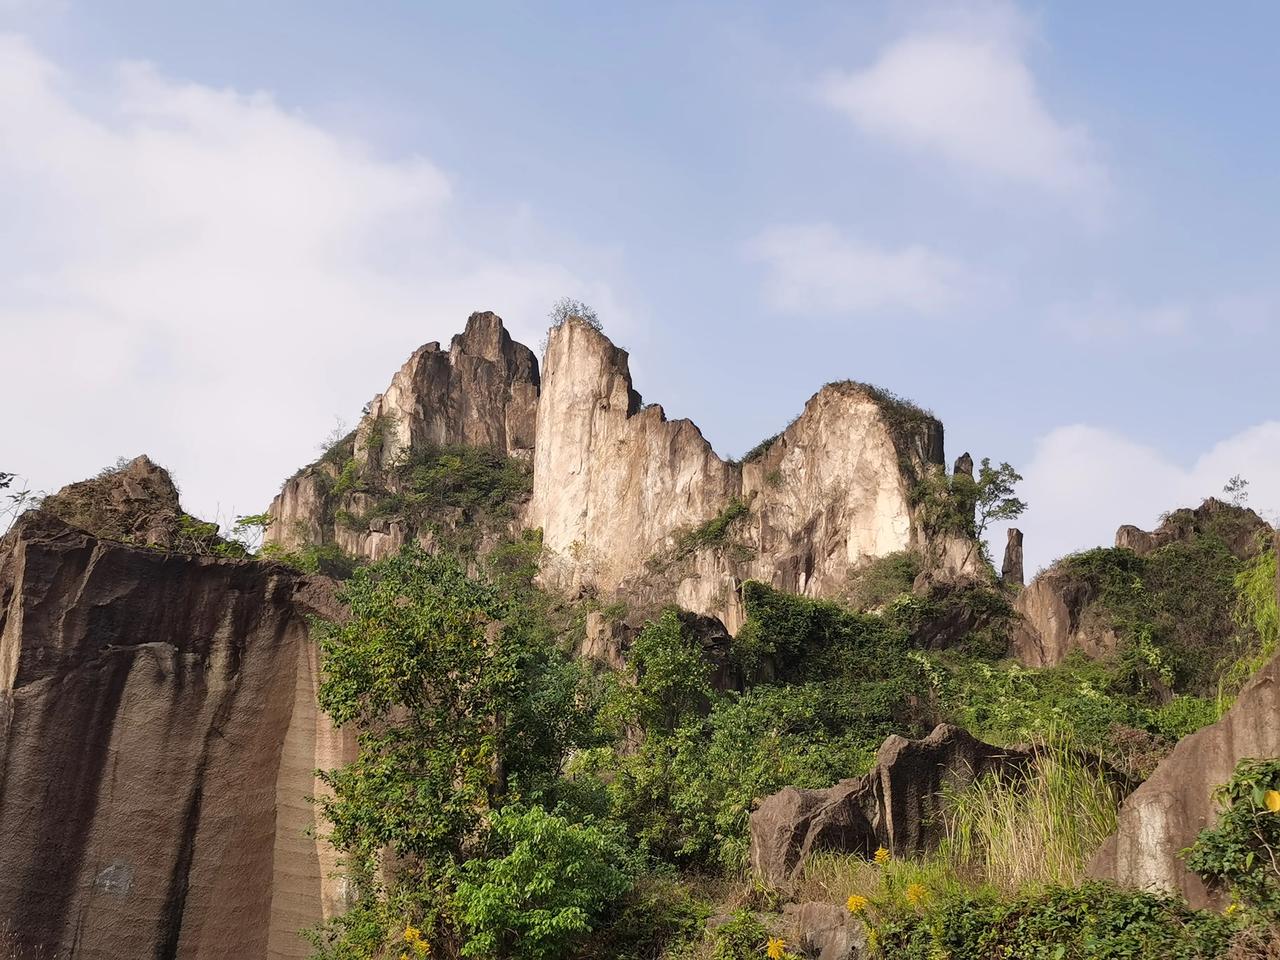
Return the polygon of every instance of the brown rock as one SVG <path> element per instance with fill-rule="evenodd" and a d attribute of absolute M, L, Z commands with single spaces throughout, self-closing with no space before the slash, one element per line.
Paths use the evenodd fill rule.
<path fill-rule="evenodd" d="M 1096 598 L 1096 591 L 1088 582 L 1059 567 L 1053 567 L 1038 576 L 1020 592 L 1014 604 L 1018 617 L 1013 630 L 1012 653 L 1024 666 L 1037 667 L 1052 666 L 1062 662 L 1070 651 L 1078 649 L 1093 657 L 1103 656 L 1115 650 L 1119 640 L 1113 629 L 1091 613 L 1090 606 Z"/>
<path fill-rule="evenodd" d="M 808 902 L 801 904 L 787 904 L 783 913 L 791 922 L 795 931 L 795 939 L 805 956 L 820 960 L 861 960 L 871 956 L 866 925 L 852 915 L 842 906 L 817 902 Z"/>
<path fill-rule="evenodd" d="M 537 359 L 527 347 L 512 340 L 496 313 L 472 313 L 463 333 L 454 337 L 447 352 L 433 341 L 418 349 L 392 379 L 386 391 L 372 399 L 355 433 L 352 453 L 356 462 L 385 470 L 407 452 L 431 445 L 463 445 L 489 448 L 507 456 L 532 459 L 540 378 Z M 334 521 L 339 508 L 354 516 L 363 516 L 370 505 L 357 492 L 338 499 L 329 494 L 342 465 L 320 460 L 286 482 L 269 509 L 273 521 L 265 539 L 292 549 L 308 543 L 335 543 L 350 555 L 376 560 L 395 552 L 419 532 L 394 523 L 357 530 Z"/>
<path fill-rule="evenodd" d="M 143 455 L 116 468 L 104 471 L 96 477 L 68 485 L 42 502 L 42 510 L 100 538 L 169 549 L 177 542 L 181 513 L 177 491 L 168 472 Z"/>
<path fill-rule="evenodd" d="M 1215 498 L 1208 498 L 1199 507 L 1178 509 L 1167 515 L 1155 531 L 1148 532 L 1131 525 L 1123 525 L 1116 532 L 1115 546 L 1130 549 L 1141 556 L 1170 543 L 1190 540 L 1200 536 L 1213 535 L 1222 540 L 1238 559 L 1247 559 L 1255 556 L 1266 543 L 1271 531 L 1270 525 L 1251 509 L 1226 503 Z"/>
<path fill-rule="evenodd" d="M 266 564 L 167 553 L 97 539 L 46 512 L 25 514 L 0 543 L 0 927 L 14 931 L 18 950 L 67 958 L 176 957 L 210 960 L 305 957 L 310 951 L 297 932 L 343 907 L 345 891 L 331 878 L 335 865 L 331 851 L 304 831 L 316 825 L 307 797 L 319 791 L 314 770 L 340 764 L 351 746 L 315 709 L 318 670 L 314 645 L 308 642 L 306 614 L 332 610 L 331 592 L 321 581 Z"/>
<path fill-rule="evenodd" d="M 1213 795 L 1216 788 L 1230 779 L 1240 759 L 1280 757 L 1280 656 L 1276 656 L 1250 681 L 1229 711 L 1217 722 L 1181 740 L 1151 776 L 1125 800 L 1119 812 L 1118 827 L 1094 856 L 1089 868 L 1090 875 L 1142 889 L 1154 888 L 1182 895 L 1195 907 L 1221 906 L 1225 900 L 1188 870 L 1179 853 L 1193 843 L 1202 830 L 1216 823 L 1219 811 Z M 1280 550 L 1280 533 L 1276 533 L 1276 547 Z M 1280 601 L 1280 580 L 1276 595 Z"/>
<path fill-rule="evenodd" d="M 1020 587 L 1024 586 L 1024 565 L 1023 532 L 1016 528 L 1010 528 L 1007 532 L 1007 542 L 1002 563 L 1001 578 L 1006 585 Z"/>
<path fill-rule="evenodd" d="M 944 834 L 940 820 L 944 788 L 959 789 L 990 773 L 1014 773 L 1024 767 L 1031 756 L 1029 751 L 996 747 L 979 740 L 960 728 L 940 724 L 926 739 L 913 741 L 894 734 L 881 745 L 874 768 L 863 777 L 841 781 L 831 788 L 802 790 L 790 786 L 764 799 L 750 817 L 750 860 L 753 871 L 771 886 L 784 887 L 792 881 L 812 852 L 835 851 L 870 857 L 881 845 L 899 857 L 922 855 L 934 849 Z"/>

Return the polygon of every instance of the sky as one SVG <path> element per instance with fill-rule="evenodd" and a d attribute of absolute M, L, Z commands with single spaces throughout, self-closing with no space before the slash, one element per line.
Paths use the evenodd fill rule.
<path fill-rule="evenodd" d="M 341 420 L 349 426 L 417 345 L 453 336 L 473 310 L 496 310 L 517 338 L 537 348 L 551 304 L 564 295 L 588 302 L 630 357 L 637 389 L 674 417 L 691 417 L 722 456 L 738 455 L 786 424 L 824 381 L 849 378 L 877 383 L 930 409 L 946 423 L 947 453 L 1011 462 L 1024 476 L 1026 554 L 1032 571 L 1068 551 L 1110 542 L 1119 523 L 1153 526 L 1162 512 L 1216 494 L 1233 474 L 1249 479 L 1249 504 L 1274 521 L 1280 508 L 1280 128 L 1275 124 L 1280 6 L 1267 3 L 663 3 L 174 2 L 170 0 L 0 0 L 0 467 L 47 491 L 144 451 L 173 471 L 189 511 L 221 520 L 260 510 Z"/>

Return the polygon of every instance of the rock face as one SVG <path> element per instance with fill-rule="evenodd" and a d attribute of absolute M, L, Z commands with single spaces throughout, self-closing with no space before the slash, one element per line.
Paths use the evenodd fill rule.
<path fill-rule="evenodd" d="M 1210 534 L 1219 537 L 1237 558 L 1244 559 L 1254 556 L 1265 543 L 1271 532 L 1271 526 L 1251 509 L 1208 498 L 1196 509 L 1182 508 L 1167 515 L 1155 531 L 1148 532 L 1132 525 L 1123 525 L 1116 532 L 1115 547 L 1128 548 L 1141 556 L 1170 543 L 1189 540 L 1201 535 Z"/>
<path fill-rule="evenodd" d="M 1089 607 L 1097 597 L 1095 589 L 1087 582 L 1060 567 L 1051 567 L 1020 592 L 1014 605 L 1018 618 L 1014 627 L 1011 644 L 1013 655 L 1025 666 L 1036 667 L 1052 666 L 1062 662 L 1070 651 L 1078 649 L 1090 656 L 1099 657 L 1114 651 L 1119 641 L 1113 629 L 1093 614 Z"/>
<path fill-rule="evenodd" d="M 854 917 L 842 906 L 818 902 L 808 902 L 801 904 L 787 904 L 783 912 L 796 930 L 795 939 L 805 956 L 821 960 L 861 960 L 872 955 L 866 926 Z"/>
<path fill-rule="evenodd" d="M 15 931 L 18 954 L 90 960 L 141 957 L 223 960 L 304 957 L 310 952 L 297 933 L 344 905 L 330 850 L 304 830 L 314 826 L 315 769 L 343 763 L 352 746 L 316 710 L 318 671 L 313 645 L 307 641 L 307 614 L 334 612 L 325 583 L 261 563 L 179 555 L 100 540 L 46 512 L 23 515 L 0 544 L 0 927 Z M 136 460 L 121 479 L 120 499 L 128 504 L 138 474 L 161 480 Z"/>
<path fill-rule="evenodd" d="M 395 375 L 386 391 L 372 399 L 354 435 L 331 457 L 323 458 L 286 482 L 268 510 L 273 519 L 265 539 L 291 550 L 306 544 L 334 543 L 350 555 L 376 560 L 396 551 L 419 532 L 393 520 L 375 519 L 362 526 L 339 523 L 340 510 L 348 516 L 365 516 L 371 503 L 362 492 L 334 493 L 335 485 L 348 461 L 386 471 L 408 452 L 433 445 L 485 447 L 506 456 L 529 460 L 533 456 L 540 379 L 537 359 L 531 351 L 511 338 L 497 315 L 488 312 L 471 314 L 463 333 L 454 337 L 447 353 L 435 342 L 421 346 Z"/>
<path fill-rule="evenodd" d="M 1153 888 L 1181 894 L 1195 907 L 1221 906 L 1223 899 L 1187 869 L 1178 852 L 1190 846 L 1202 830 L 1216 822 L 1218 809 L 1212 793 L 1230 778 L 1240 759 L 1280 757 L 1280 656 L 1276 656 L 1249 682 L 1231 709 L 1218 722 L 1182 739 L 1154 773 L 1124 801 L 1119 813 L 1118 828 L 1094 856 L 1089 868 L 1091 875 L 1144 889 Z M 1280 533 L 1276 533 L 1276 547 L 1280 550 Z M 1276 594 L 1280 600 L 1280 579 Z"/>
<path fill-rule="evenodd" d="M 425 534 L 402 516 L 380 515 L 372 496 L 342 477 L 356 468 L 387 472 L 405 454 L 433 444 L 478 446 L 532 462 L 532 494 L 512 527 L 541 528 L 543 540 L 542 580 L 548 586 L 567 595 L 588 594 L 625 600 L 647 611 L 672 601 L 696 613 L 718 617 L 735 633 L 743 618 L 736 588 L 748 577 L 809 596 L 836 596 L 847 586 L 850 570 L 895 550 L 929 548 L 946 569 L 975 571 L 981 563 L 971 542 L 957 538 L 927 545 L 914 516 L 914 487 L 926 471 L 942 470 L 942 424 L 924 412 L 860 383 L 830 384 L 809 400 L 802 415 L 755 457 L 742 464 L 720 459 L 692 421 L 667 419 L 661 407 L 643 404 L 630 378 L 627 354 L 590 325 L 570 317 L 550 333 L 542 376 L 530 351 L 512 341 L 494 314 L 474 314 L 446 354 L 433 343 L 420 349 L 372 403 L 352 438 L 287 482 L 273 503 L 268 541 L 293 550 L 305 544 L 330 544 L 353 556 L 377 560 Z"/>
<path fill-rule="evenodd" d="M 177 543 L 182 513 L 177 491 L 168 473 L 144 455 L 94 478 L 71 484 L 43 501 L 42 509 L 72 525 L 92 532 L 101 538 L 169 549 Z"/>
<path fill-rule="evenodd" d="M 878 847 L 884 847 L 899 857 L 920 855 L 933 849 L 943 836 L 940 821 L 943 788 L 959 789 L 990 773 L 1012 774 L 1024 767 L 1031 755 L 1026 751 L 990 746 L 957 727 L 940 724 L 926 739 L 914 741 L 895 735 L 888 738 L 880 748 L 875 766 L 866 776 L 842 781 L 829 788 L 805 790 L 789 787 L 763 800 L 750 817 L 750 859 L 753 871 L 770 886 L 785 887 L 794 879 L 811 853 L 827 850 L 871 856 Z"/>
<path fill-rule="evenodd" d="M 1007 542 L 1002 564 L 1001 580 L 1007 585 L 1021 588 L 1024 584 L 1024 565 L 1023 532 L 1016 528 L 1010 528 L 1007 533 Z"/>
<path fill-rule="evenodd" d="M 688 610 L 720 617 L 734 631 L 741 620 L 734 591 L 744 578 L 758 579 L 780 589 L 811 596 L 833 596 L 846 586 L 850 570 L 869 559 L 923 544 L 913 517 L 912 488 L 917 477 L 942 463 L 942 427 L 934 418 L 852 383 L 830 384 L 809 400 L 802 414 L 758 456 L 741 465 L 721 460 L 690 420 L 668 421 L 660 406 L 643 406 L 631 382 L 627 354 L 590 326 L 571 320 L 551 332 L 538 413 L 533 495 L 525 521 L 544 532 L 544 580 L 558 590 L 676 601 Z"/>

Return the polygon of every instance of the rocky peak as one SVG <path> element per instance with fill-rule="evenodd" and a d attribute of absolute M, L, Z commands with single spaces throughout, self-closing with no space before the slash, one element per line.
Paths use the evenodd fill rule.
<path fill-rule="evenodd" d="M 1181 508 L 1164 516 L 1160 525 L 1153 531 L 1144 531 L 1134 525 L 1123 525 L 1116 532 L 1115 547 L 1127 548 L 1142 556 L 1170 543 L 1187 541 L 1203 535 L 1211 535 L 1219 538 L 1238 559 L 1245 559 L 1254 556 L 1262 549 L 1271 530 L 1270 525 L 1251 509 L 1227 503 L 1211 497 L 1195 508 Z"/>
<path fill-rule="evenodd" d="M 88 479 L 70 484 L 42 501 L 41 509 L 69 524 L 100 538 L 170 549 L 176 544 L 182 515 L 178 492 L 169 473 L 144 454 Z"/>

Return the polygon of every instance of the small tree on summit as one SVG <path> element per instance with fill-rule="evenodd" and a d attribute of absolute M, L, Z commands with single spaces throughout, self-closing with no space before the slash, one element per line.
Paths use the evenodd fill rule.
<path fill-rule="evenodd" d="M 594 310 L 585 303 L 571 298 L 565 297 L 557 301 L 553 306 L 548 316 L 551 329 L 558 328 L 571 318 L 575 318 L 585 323 L 598 331 L 602 331 L 602 324 Z"/>

